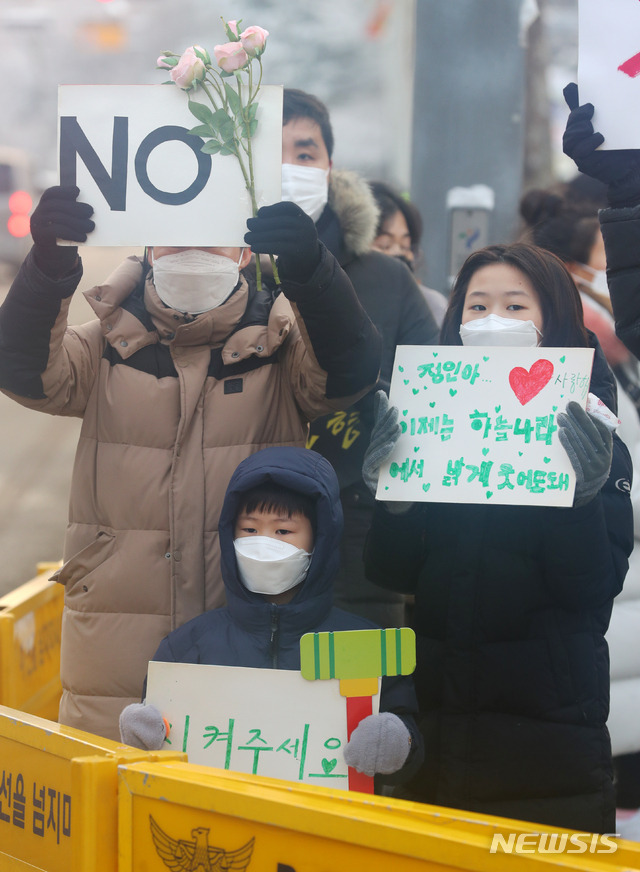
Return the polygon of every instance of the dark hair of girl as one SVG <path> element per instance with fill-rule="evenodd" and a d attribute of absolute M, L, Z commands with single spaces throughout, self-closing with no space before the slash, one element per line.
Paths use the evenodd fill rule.
<path fill-rule="evenodd" d="M 423 222 L 419 211 L 413 203 L 406 199 L 389 185 L 380 181 L 373 181 L 369 184 L 380 211 L 376 232 L 377 237 L 383 232 L 384 224 L 399 211 L 404 216 L 410 236 L 411 248 L 415 258 L 418 254 L 420 242 L 423 230 Z"/>
<path fill-rule="evenodd" d="M 539 298 L 542 311 L 543 322 L 541 347 L 588 347 L 589 343 L 583 320 L 582 304 L 573 279 L 560 259 L 550 252 L 526 243 L 513 243 L 506 245 L 492 245 L 472 253 L 464 263 L 454 283 L 442 327 L 440 340 L 442 345 L 462 345 L 459 332 L 467 290 L 472 277 L 481 268 L 496 264 L 506 264 L 520 271 L 529 279 Z"/>
<path fill-rule="evenodd" d="M 278 484 L 270 482 L 266 482 L 252 488 L 241 494 L 237 509 L 236 518 L 242 513 L 250 514 L 255 511 L 277 512 L 288 518 L 300 514 L 309 520 L 315 537 L 316 527 L 316 508 L 314 500 L 310 496 L 295 491 Z"/>

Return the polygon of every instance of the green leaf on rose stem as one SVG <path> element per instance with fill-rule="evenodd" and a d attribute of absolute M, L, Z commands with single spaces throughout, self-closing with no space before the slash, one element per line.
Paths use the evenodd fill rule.
<path fill-rule="evenodd" d="M 231 111 L 236 116 L 241 114 L 242 108 L 240 97 L 233 87 L 226 81 L 224 84 L 227 97 Z"/>
<path fill-rule="evenodd" d="M 188 101 L 188 107 L 192 114 L 201 122 L 205 124 L 210 125 L 215 129 L 213 113 L 209 107 L 197 101 L 189 100 Z"/>
<path fill-rule="evenodd" d="M 258 102 L 252 102 L 247 108 L 247 114 L 250 121 L 255 118 L 258 107 Z"/>
<path fill-rule="evenodd" d="M 160 69 L 166 68 L 167 66 L 174 67 L 178 64 L 180 58 L 176 57 L 163 57 L 163 65 L 158 67 Z"/>
<path fill-rule="evenodd" d="M 216 154 L 221 152 L 222 146 L 216 139 L 211 139 L 204 144 L 200 151 L 207 154 Z"/>
<path fill-rule="evenodd" d="M 205 63 L 205 65 L 210 64 L 210 57 L 206 51 L 201 51 L 198 47 L 194 46 L 194 50 L 197 57 Z"/>
<path fill-rule="evenodd" d="M 196 136 L 205 137 L 210 137 L 215 136 L 216 132 L 210 125 L 198 125 L 188 130 L 189 134 Z"/>
<path fill-rule="evenodd" d="M 233 124 L 233 120 L 232 120 L 224 109 L 218 109 L 213 115 L 213 121 L 212 125 L 217 132 L 220 132 L 222 125 L 226 123 L 230 123 Z"/>
<path fill-rule="evenodd" d="M 220 134 L 225 143 L 233 141 L 235 134 L 235 124 L 230 119 L 222 125 L 220 129 Z"/>
<path fill-rule="evenodd" d="M 226 155 L 235 154 L 235 150 L 230 149 L 226 143 L 225 145 L 221 146 L 220 151 L 219 150 L 220 155 Z"/>
<path fill-rule="evenodd" d="M 219 76 L 224 78 L 228 78 L 233 76 L 233 72 L 228 72 L 224 70 L 221 69 L 217 71 Z"/>

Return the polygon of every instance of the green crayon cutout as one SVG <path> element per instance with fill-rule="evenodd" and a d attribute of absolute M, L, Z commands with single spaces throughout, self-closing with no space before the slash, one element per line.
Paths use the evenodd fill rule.
<path fill-rule="evenodd" d="M 416 667 L 415 634 L 411 628 L 392 628 L 386 629 L 356 630 L 305 634 L 300 641 L 301 673 L 306 680 L 340 679 L 340 691 L 343 696 L 374 696 L 378 691 L 378 677 L 412 674 Z"/>
<path fill-rule="evenodd" d="M 348 739 L 361 720 L 372 714 L 372 697 L 378 693 L 380 678 L 385 676 L 408 675 L 415 671 L 416 659 L 415 632 L 409 628 L 357 630 L 304 634 L 300 641 L 301 674 L 307 680 L 339 679 L 340 694 L 346 698 L 347 732 Z M 369 793 L 374 791 L 374 779 L 350 767 L 348 773 L 349 789 Z"/>

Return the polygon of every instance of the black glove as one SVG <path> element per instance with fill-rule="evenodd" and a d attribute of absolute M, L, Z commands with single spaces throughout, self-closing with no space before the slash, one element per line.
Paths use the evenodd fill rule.
<path fill-rule="evenodd" d="M 295 203 L 286 201 L 260 208 L 256 217 L 248 219 L 247 226 L 249 231 L 244 238 L 255 254 L 269 254 L 278 256 L 278 270 L 282 277 L 300 283 L 304 283 L 309 280 L 320 262 L 321 252 L 315 222 Z"/>
<path fill-rule="evenodd" d="M 598 151 L 598 147 L 605 141 L 602 133 L 594 132 L 592 121 L 594 106 L 590 103 L 579 106 L 578 87 L 574 82 L 565 87 L 563 93 L 570 112 L 563 138 L 563 152 L 575 161 L 579 171 L 608 185 L 607 197 L 612 207 L 634 206 L 640 203 L 640 150 L 634 149 Z"/>
<path fill-rule="evenodd" d="M 96 227 L 90 217 L 93 213 L 93 208 L 85 203 L 77 202 L 79 188 L 75 186 L 54 186 L 44 191 L 38 205 L 31 216 L 31 234 L 34 241 L 34 257 L 39 268 L 47 275 L 53 278 L 57 278 L 72 270 L 77 262 L 77 246 L 58 246 L 55 240 L 60 239 L 81 242 L 86 241 L 88 233 Z"/>

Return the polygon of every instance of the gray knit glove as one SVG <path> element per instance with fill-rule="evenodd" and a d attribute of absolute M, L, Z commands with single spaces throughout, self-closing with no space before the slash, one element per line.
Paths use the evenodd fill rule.
<path fill-rule="evenodd" d="M 364 482 L 375 499 L 381 464 L 389 458 L 402 432 L 398 421 L 399 413 L 396 407 L 390 405 L 388 397 L 384 391 L 380 390 L 376 394 L 374 400 L 374 424 L 369 445 L 364 456 L 362 472 Z M 412 502 L 386 501 L 385 506 L 390 513 L 401 514 L 409 510 L 412 506 Z"/>
<path fill-rule="evenodd" d="M 119 724 L 121 741 L 128 745 L 145 750 L 157 750 L 161 749 L 167 734 L 164 719 L 159 710 L 154 705 L 136 704 L 130 704 L 120 713 Z"/>
<path fill-rule="evenodd" d="M 411 746 L 411 734 L 401 719 L 393 713 L 385 712 L 368 716 L 361 721 L 353 732 L 344 752 L 344 757 L 347 765 L 368 776 L 379 774 L 393 774 L 402 768 L 408 758 Z"/>
<path fill-rule="evenodd" d="M 576 486 L 573 506 L 583 506 L 596 496 L 607 480 L 611 468 L 613 448 L 613 440 L 611 432 L 603 423 L 583 410 L 577 402 L 569 402 L 565 413 L 558 414 L 557 419 L 559 430 L 558 435 L 561 443 L 565 449 L 576 474 Z"/>

